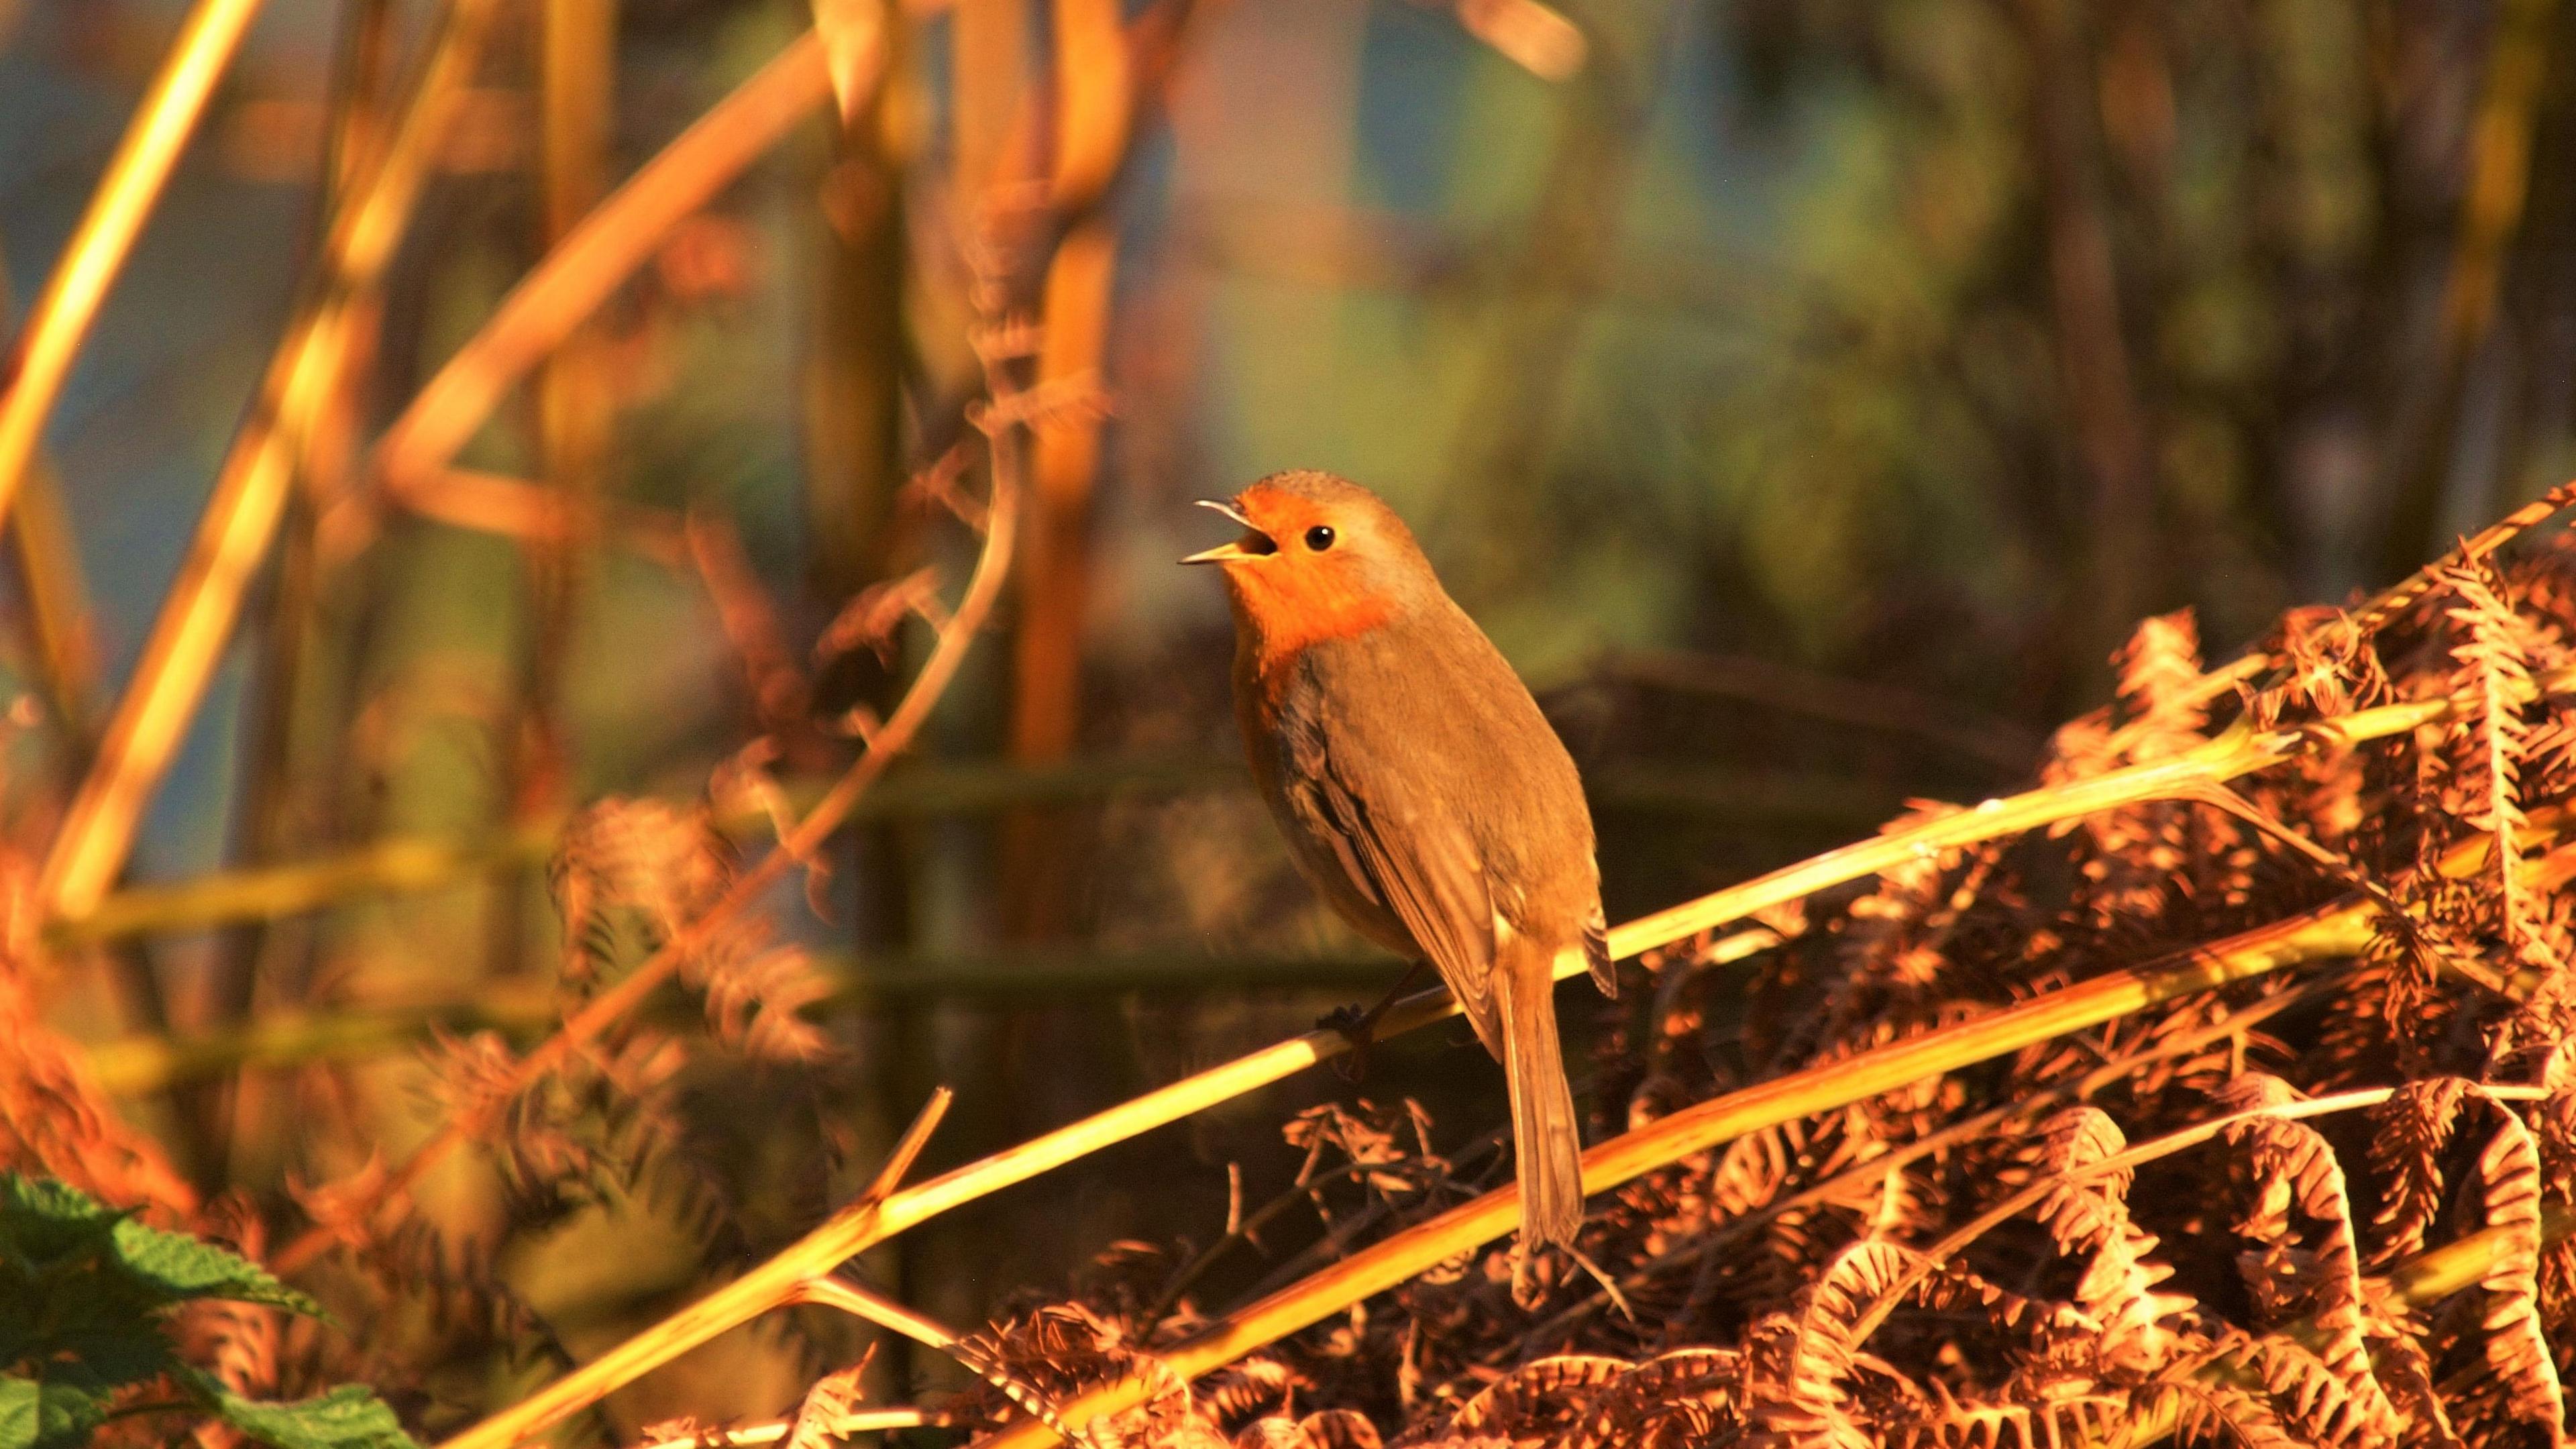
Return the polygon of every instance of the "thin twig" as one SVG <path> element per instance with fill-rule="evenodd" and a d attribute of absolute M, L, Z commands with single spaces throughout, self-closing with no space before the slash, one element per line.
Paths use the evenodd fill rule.
<path fill-rule="evenodd" d="M 727 1429 L 708 1429 L 678 1437 L 655 1439 L 639 1444 L 634 1449 L 747 1449 L 780 1443 L 788 1438 L 794 1427 L 793 1421 L 779 1420 Z M 942 1411 L 919 1408 L 889 1408 L 854 1411 L 829 1420 L 826 1427 L 836 1438 L 907 1428 L 941 1426 L 949 1421 Z"/>
<path fill-rule="evenodd" d="M 870 1289 L 832 1274 L 823 1274 L 806 1280 L 792 1293 L 791 1302 L 829 1307 L 884 1327 L 924 1345 L 941 1350 L 953 1349 L 964 1336 L 931 1318 Z"/>
<path fill-rule="evenodd" d="M 341 1228 L 364 1225 L 450 1151 L 490 1129 L 488 1117 L 502 1109 L 516 1092 L 551 1072 L 613 1022 L 626 1015 L 679 970 L 721 928 L 757 902 L 770 887 L 827 843 L 894 757 L 908 747 L 963 663 L 964 656 L 997 600 L 1009 567 L 1017 517 L 1017 489 L 998 468 L 981 552 L 949 629 L 943 631 L 892 715 L 845 774 L 784 839 L 755 866 L 743 872 L 704 914 L 674 935 L 642 963 L 567 1019 L 558 1033 L 519 1062 L 508 1092 L 493 1093 L 482 1112 L 453 1116 L 399 1166 L 374 1183 L 352 1203 L 343 1225 L 318 1225 L 287 1246 L 273 1262 L 283 1275 L 313 1261 L 334 1243 Z"/>
<path fill-rule="evenodd" d="M 790 1301 L 834 1308 L 885 1328 L 944 1353 L 992 1385 L 1014 1404 L 1085 1449 L 1093 1449 L 1092 1441 L 1082 1432 L 1064 1423 L 1046 1397 L 968 1339 L 929 1316 L 833 1273 L 811 1277 L 797 1286 Z"/>

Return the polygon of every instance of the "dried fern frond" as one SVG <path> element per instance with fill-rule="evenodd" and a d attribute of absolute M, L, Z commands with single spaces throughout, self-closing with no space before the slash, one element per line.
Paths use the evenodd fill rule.
<path fill-rule="evenodd" d="M 1836 1255 L 1806 1292 L 1797 1310 L 1755 1327 L 1746 1361 L 1743 1414 L 1749 1438 L 1826 1449 L 1856 1449 L 1871 1439 L 1853 1415 L 1848 1381 L 1859 1367 L 1863 1321 L 1872 1303 L 1895 1288 L 1916 1265 L 1916 1256 L 1896 1244 L 1873 1238 L 1854 1243 Z"/>
<path fill-rule="evenodd" d="M 2482 1367 L 2458 1386 L 2445 1383 L 2471 1410 L 2454 1413 L 2454 1419 L 2495 1419 L 2540 1431 L 2553 1447 L 2564 1441 L 2565 1395 L 2539 1310 L 2538 1262 L 2541 1245 L 2541 1161 L 2537 1140 L 2510 1106 L 2482 1092 L 2479 1098 L 2495 1128 L 2476 1158 L 2474 1201 L 2484 1228 L 2511 1231 L 2512 1248 L 2495 1259 L 2478 1287 L 2486 1302 L 2475 1322 L 2474 1345 Z"/>
<path fill-rule="evenodd" d="M 2160 1240 L 2134 1224 L 2127 1200 L 2132 1175 L 2117 1171 L 2077 1176 L 2082 1170 L 2115 1157 L 2128 1146 L 2116 1123 L 2098 1108 L 2071 1107 L 2042 1125 L 2039 1169 L 2056 1183 L 2035 1213 L 2062 1251 L 2087 1255 L 2088 1263 L 2074 1290 L 2073 1304 L 2099 1327 L 2097 1362 L 2106 1375 L 2149 1375 L 2166 1366 L 2176 1350 L 2176 1335 L 2164 1322 L 2197 1306 L 2192 1296 L 2158 1292 L 2174 1270 L 2150 1257 Z"/>
<path fill-rule="evenodd" d="M 2373 1371 L 2365 1332 L 2365 1292 L 2345 1173 L 2332 1148 L 2312 1125 L 2274 1117 L 2257 1117 L 2226 1127 L 2221 1138 L 2240 1153 L 2236 1160 L 2249 1179 L 2249 1205 L 2235 1229 L 2249 1247 L 2241 1259 L 2254 1300 L 2277 1322 L 2297 1317 L 2311 1323 L 2322 1337 L 2316 1358 L 2332 1376 L 2350 1408 L 2319 1421 L 2358 1443 L 2397 1437 L 2400 1419 Z M 2237 1111 L 2282 1100 L 2290 1088 L 2265 1074 L 2249 1073 L 2231 1088 L 2221 1103 Z"/>
<path fill-rule="evenodd" d="M 2470 703 L 2460 743 L 2455 792 L 2442 802 L 2467 825 L 2493 837 L 2493 869 L 2506 949 L 2520 960 L 2554 971 L 2563 964 L 2539 932 L 2533 904 L 2520 880 L 2521 841 L 2529 823 L 2521 803 L 2520 774 L 2529 749 L 2529 728 L 2521 712 L 2537 696 L 2531 672 L 2532 630 L 2516 611 L 2498 595 L 2488 571 L 2475 565 L 2442 570 L 2441 583 L 2458 600 L 2447 613 L 2461 640 L 2450 650 L 2459 667 L 2455 687 Z"/>
<path fill-rule="evenodd" d="M 815 1379 L 799 1402 L 781 1449 L 829 1449 L 840 1437 L 835 1426 L 866 1397 L 861 1380 L 875 1351 L 872 1345 L 857 1363 Z"/>
<path fill-rule="evenodd" d="M 2126 753 L 2131 762 L 2167 758 L 2203 744 L 2208 714 L 2205 694 L 2199 688 L 2203 671 L 2196 620 L 2188 609 L 2143 620 L 2113 660 L 2118 673 L 2117 694 L 2132 741 Z"/>

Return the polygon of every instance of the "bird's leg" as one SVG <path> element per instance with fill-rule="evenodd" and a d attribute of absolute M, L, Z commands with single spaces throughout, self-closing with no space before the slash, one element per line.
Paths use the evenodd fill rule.
<path fill-rule="evenodd" d="M 1337 1069 L 1348 1080 L 1355 1082 L 1365 1076 L 1368 1051 L 1374 1040 L 1373 1033 L 1377 1023 L 1422 972 L 1426 963 L 1417 958 L 1377 1004 L 1363 1014 L 1348 1005 L 1338 1008 L 1319 1019 L 1318 1028 L 1336 1030 L 1351 1046 L 1348 1060 Z"/>

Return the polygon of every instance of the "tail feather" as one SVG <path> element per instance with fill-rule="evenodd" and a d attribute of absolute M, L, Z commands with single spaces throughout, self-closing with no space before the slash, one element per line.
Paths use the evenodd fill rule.
<path fill-rule="evenodd" d="M 1556 1245 L 1572 1246 L 1583 1219 L 1579 1126 L 1556 1032 L 1550 955 L 1537 952 L 1517 952 L 1497 965 L 1497 1001 L 1516 1147 L 1516 1170 L 1521 1190 L 1524 1237 Z"/>

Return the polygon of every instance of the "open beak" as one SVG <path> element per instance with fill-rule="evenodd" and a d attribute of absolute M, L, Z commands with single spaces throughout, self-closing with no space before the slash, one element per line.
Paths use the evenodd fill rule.
<path fill-rule="evenodd" d="M 1245 546 L 1255 540 L 1267 545 L 1271 541 L 1237 508 L 1227 501 L 1203 499 L 1195 501 L 1197 505 L 1220 513 L 1247 529 L 1247 538 L 1192 554 L 1178 561 L 1183 564 L 1225 563 L 1236 560 L 1256 558 L 1275 552 L 1275 544 L 1265 548 Z"/>

